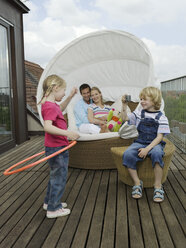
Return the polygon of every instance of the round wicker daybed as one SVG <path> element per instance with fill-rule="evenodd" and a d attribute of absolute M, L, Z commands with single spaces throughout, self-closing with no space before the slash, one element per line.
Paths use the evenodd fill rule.
<path fill-rule="evenodd" d="M 77 145 L 76 145 L 69 150 L 70 154 L 70 157 L 69 166 L 74 168 L 89 169 L 114 169 L 116 168 L 111 152 L 111 147 L 126 146 L 130 145 L 133 141 L 133 138 L 129 139 L 123 139 L 119 137 L 116 137 L 112 138 L 100 140 L 78 142 Z"/>
<path fill-rule="evenodd" d="M 83 83 L 87 83 L 91 86 L 97 86 L 101 90 L 104 100 L 115 102 L 116 105 L 114 107 L 120 111 L 121 108 L 120 99 L 123 94 L 130 94 L 132 101 L 135 107 L 135 102 L 139 101 L 138 95 L 141 89 L 147 86 L 157 86 L 154 81 L 153 66 L 151 55 L 145 44 L 138 38 L 133 35 L 123 31 L 105 30 L 91 33 L 90 33 L 74 40 L 59 51 L 49 63 L 43 72 L 38 86 L 37 95 L 37 101 L 40 100 L 42 93 L 42 84 L 44 79 L 51 74 L 56 74 L 64 78 L 67 83 L 67 87 L 66 96 L 74 86 L 78 88 Z M 132 131 L 130 135 L 125 139 L 121 139 L 118 133 L 102 134 L 92 135 L 88 134 L 87 136 L 80 133 L 80 137 L 76 145 L 70 149 L 70 160 L 69 165 L 76 168 L 93 169 L 111 169 L 116 168 L 112 158 L 110 148 L 130 145 L 135 137 Z M 73 114 L 73 108 L 77 100 L 81 97 L 79 93 L 73 99 L 67 108 L 68 123 L 71 130 L 78 131 L 75 122 Z M 38 105 L 38 111 L 42 123 L 41 110 L 40 105 Z"/>

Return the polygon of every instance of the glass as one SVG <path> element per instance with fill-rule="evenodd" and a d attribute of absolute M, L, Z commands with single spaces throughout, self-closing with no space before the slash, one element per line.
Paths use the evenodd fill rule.
<path fill-rule="evenodd" d="M 0 25 L 0 144 L 1 144 L 8 141 L 12 139 L 12 132 L 11 105 L 11 94 L 10 75 L 9 59 L 8 44 L 8 32 L 7 28 L 2 25 Z"/>
<path fill-rule="evenodd" d="M 185 153 L 186 153 L 186 110 L 185 112 L 186 104 L 186 77 L 183 77 L 175 79 L 165 82 L 164 81 L 161 85 L 162 94 L 165 104 L 165 113 L 169 120 L 169 122 L 171 129 L 171 133 L 174 137 L 174 140 L 176 140 L 180 149 Z"/>

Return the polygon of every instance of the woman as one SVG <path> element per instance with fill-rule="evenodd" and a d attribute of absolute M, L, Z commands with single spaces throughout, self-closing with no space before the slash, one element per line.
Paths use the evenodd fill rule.
<path fill-rule="evenodd" d="M 93 101 L 93 104 L 90 104 L 88 108 L 88 119 L 90 123 L 92 132 L 90 133 L 101 133 L 108 132 L 108 129 L 106 124 L 107 120 L 107 116 L 110 110 L 111 110 L 110 106 L 104 105 L 101 92 L 98 87 L 92 87 L 91 92 L 91 97 Z"/>

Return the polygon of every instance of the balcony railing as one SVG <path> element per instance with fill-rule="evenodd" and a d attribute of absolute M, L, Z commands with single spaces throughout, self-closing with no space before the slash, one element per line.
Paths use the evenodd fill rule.
<path fill-rule="evenodd" d="M 161 88 L 165 104 L 165 113 L 169 120 L 169 124 L 170 124 L 172 135 L 177 139 L 177 143 L 180 149 L 185 153 L 186 153 L 186 77 L 181 77 L 183 78 L 179 78 L 165 82 L 162 83 Z"/>

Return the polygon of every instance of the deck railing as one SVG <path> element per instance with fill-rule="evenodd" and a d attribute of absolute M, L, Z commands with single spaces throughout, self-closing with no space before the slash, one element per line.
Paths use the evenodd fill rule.
<path fill-rule="evenodd" d="M 169 120 L 169 122 L 172 134 L 178 140 L 177 144 L 181 150 L 185 153 L 186 153 L 186 76 L 185 76 L 183 77 L 182 77 L 167 81 L 161 83 L 161 88 L 163 97 L 165 104 L 165 113 Z"/>

